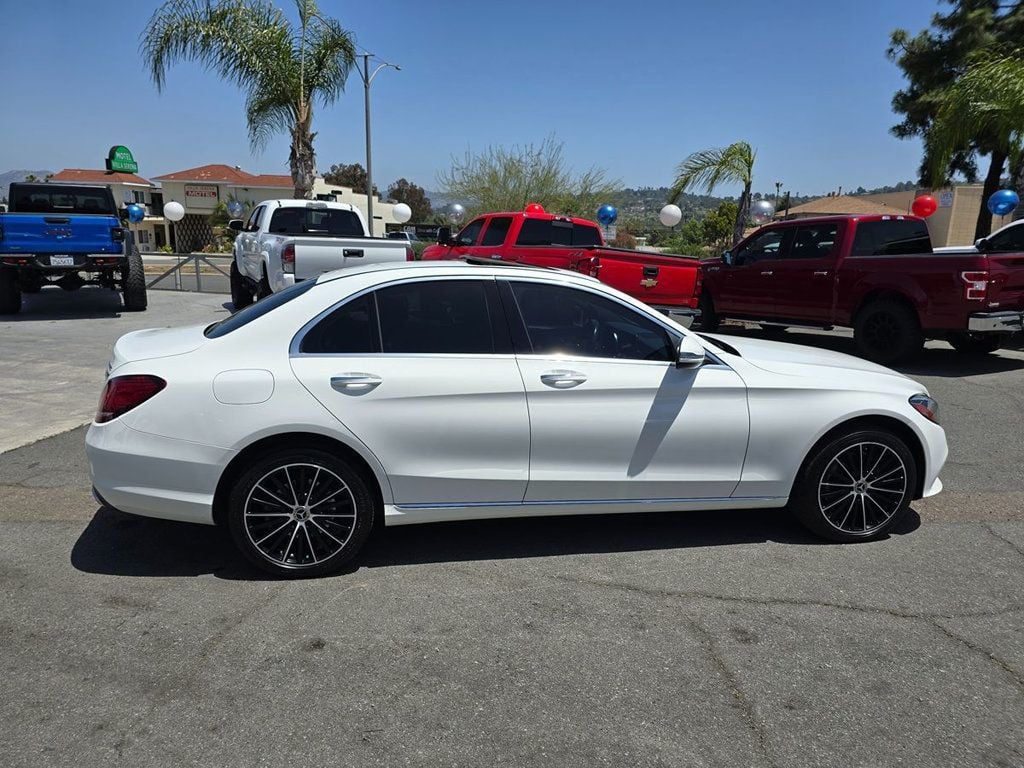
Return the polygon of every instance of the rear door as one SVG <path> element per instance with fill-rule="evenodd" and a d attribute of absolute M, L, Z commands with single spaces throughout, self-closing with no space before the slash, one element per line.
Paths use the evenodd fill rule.
<path fill-rule="evenodd" d="M 792 227 L 777 227 L 757 234 L 740 244 L 732 253 L 732 264 L 723 265 L 718 277 L 719 290 L 713 297 L 717 311 L 729 315 L 757 317 L 776 317 L 774 295 L 777 280 L 776 271 L 782 263 L 792 239 L 793 231 Z"/>
<path fill-rule="evenodd" d="M 837 253 L 843 230 L 838 222 L 809 224 L 795 227 L 792 241 L 781 260 L 774 260 L 770 282 L 773 287 L 774 317 L 803 320 L 826 323 L 833 318 L 834 294 Z"/>
<path fill-rule="evenodd" d="M 467 249 L 467 254 L 476 257 L 497 260 L 503 258 L 504 246 L 513 222 L 513 216 L 490 216 L 486 220 L 479 243 Z"/>

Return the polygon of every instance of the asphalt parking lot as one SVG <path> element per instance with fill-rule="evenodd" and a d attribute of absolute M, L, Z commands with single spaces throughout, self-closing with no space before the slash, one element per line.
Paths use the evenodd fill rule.
<path fill-rule="evenodd" d="M 1016 349 L 968 362 L 937 341 L 907 370 L 940 400 L 951 446 L 943 495 L 918 503 L 902 528 L 886 540 L 855 546 L 820 544 L 780 512 L 693 513 L 454 523 L 383 531 L 349 572 L 330 578 L 287 583 L 268 580 L 246 566 L 217 529 L 136 518 L 97 507 L 90 495 L 82 444 L 113 339 L 132 328 L 211 321 L 226 312 L 224 296 L 152 292 L 147 313 L 119 315 L 114 296 L 35 296 L 22 316 L 0 324 L 4 402 L 0 427 L 0 508 L 0 766 L 276 765 L 843 766 L 1024 766 L 1024 419 L 1024 352 Z M 786 340 L 851 351 L 847 333 L 789 333 Z"/>

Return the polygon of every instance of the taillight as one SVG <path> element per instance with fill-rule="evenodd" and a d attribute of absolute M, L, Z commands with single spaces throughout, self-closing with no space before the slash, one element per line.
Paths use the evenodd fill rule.
<path fill-rule="evenodd" d="M 121 227 L 111 227 L 111 237 L 113 242 L 123 242 L 125 238 L 125 230 Z"/>
<path fill-rule="evenodd" d="M 600 267 L 600 262 L 599 257 L 594 256 L 589 259 L 589 263 L 585 262 L 580 265 L 584 268 L 579 270 L 592 277 L 598 278 Z"/>
<path fill-rule="evenodd" d="M 282 268 L 285 273 L 295 273 L 295 247 L 294 243 L 286 243 L 282 249 L 281 254 Z"/>
<path fill-rule="evenodd" d="M 166 387 L 166 381 L 154 375 L 127 375 L 110 378 L 106 384 L 94 422 L 102 424 L 117 418 L 151 398 Z"/>
<path fill-rule="evenodd" d="M 406 255 L 406 261 L 415 261 L 415 253 L 413 249 L 410 245 L 407 245 L 405 249 Z"/>
<path fill-rule="evenodd" d="M 965 298 L 968 300 L 985 300 L 987 296 L 987 289 L 989 280 L 987 271 L 965 271 L 960 273 L 961 278 L 965 284 Z"/>

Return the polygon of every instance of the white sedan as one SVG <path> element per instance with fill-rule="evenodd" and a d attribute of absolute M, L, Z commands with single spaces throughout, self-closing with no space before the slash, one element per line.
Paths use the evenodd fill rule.
<path fill-rule="evenodd" d="M 776 342 L 696 335 L 645 305 L 588 277 L 559 270 L 452 262 L 416 262 L 348 269 L 301 282 L 211 326 L 132 332 L 116 342 L 100 407 L 86 440 L 97 500 L 131 514 L 227 526 L 240 551 L 257 566 L 280 575 L 315 575 L 335 570 L 358 553 L 374 526 L 483 518 L 613 512 L 787 507 L 812 531 L 834 541 L 858 541 L 881 536 L 898 522 L 912 500 L 937 493 L 947 447 L 934 402 L 920 383 L 852 356 Z"/>

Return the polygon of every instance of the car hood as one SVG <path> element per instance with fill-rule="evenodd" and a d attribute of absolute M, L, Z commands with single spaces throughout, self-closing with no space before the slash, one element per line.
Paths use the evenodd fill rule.
<path fill-rule="evenodd" d="M 108 366 L 108 374 L 125 363 L 172 356 L 190 352 L 202 346 L 206 339 L 203 331 L 208 325 L 197 325 L 179 328 L 166 328 L 148 329 L 131 332 L 119 338 L 114 346 L 112 356 Z"/>

